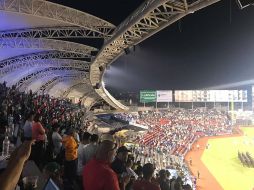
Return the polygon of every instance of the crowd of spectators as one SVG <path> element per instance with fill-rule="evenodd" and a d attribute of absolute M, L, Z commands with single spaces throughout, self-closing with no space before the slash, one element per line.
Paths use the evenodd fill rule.
<path fill-rule="evenodd" d="M 115 115 L 118 117 L 132 122 L 141 125 L 147 126 L 148 128 L 147 132 L 143 135 L 136 139 L 136 143 L 140 145 L 141 151 L 146 152 L 146 154 L 151 155 L 155 151 L 159 151 L 166 152 L 171 155 L 182 156 L 186 151 L 190 149 L 190 145 L 195 141 L 197 137 L 206 136 L 212 136 L 231 133 L 232 129 L 230 119 L 227 113 L 219 111 L 214 109 L 202 110 L 199 109 L 191 110 L 174 108 L 169 110 L 159 111 L 153 111 L 141 112 L 133 114 L 129 113 L 119 114 Z M 146 149 L 149 151 L 147 153 Z"/>
<path fill-rule="evenodd" d="M 9 190 L 16 186 L 16 182 L 20 186 L 24 185 L 21 176 L 23 166 L 27 160 L 34 161 L 38 168 L 43 174 L 44 177 L 52 179 L 57 186 L 61 189 L 68 190 L 97 190 L 104 189 L 121 190 L 126 189 L 135 190 L 144 189 L 169 190 L 170 185 L 175 190 L 184 188 L 181 178 L 169 178 L 169 173 L 163 170 L 156 176 L 154 172 L 157 171 L 154 164 L 148 162 L 141 165 L 140 161 L 135 162 L 135 149 L 130 150 L 120 144 L 121 141 L 117 140 L 110 134 L 100 136 L 87 132 L 88 126 L 91 124 L 85 120 L 84 114 L 78 106 L 73 105 L 70 100 L 53 98 L 48 95 L 39 95 L 32 92 L 26 93 L 19 92 L 14 86 L 10 88 L 4 83 L 0 85 L 0 104 L 1 108 L 0 119 L 0 132 L 2 140 L 7 135 L 11 137 L 11 143 L 15 144 L 19 148 L 13 153 L 6 169 L 0 172 L 1 183 L 0 188 L 3 190 Z M 24 155 L 21 160 L 22 162 L 19 161 L 19 155 Z M 17 168 L 18 173 L 12 169 Z"/>
<path fill-rule="evenodd" d="M 139 160 L 143 164 L 147 162 L 152 162 L 157 168 L 162 169 L 164 168 L 176 170 L 183 178 L 184 182 L 192 181 L 193 184 L 197 180 L 193 177 L 192 177 L 184 160 L 185 154 L 190 150 L 193 143 L 199 138 L 203 136 L 209 136 L 231 134 L 232 132 L 232 128 L 230 118 L 227 113 L 213 109 L 195 109 L 191 110 L 176 108 L 172 108 L 168 110 L 152 111 L 129 113 L 124 113 L 116 114 L 117 118 L 148 127 L 148 130 L 144 133 L 140 133 L 135 139 L 132 147 L 136 160 Z"/>

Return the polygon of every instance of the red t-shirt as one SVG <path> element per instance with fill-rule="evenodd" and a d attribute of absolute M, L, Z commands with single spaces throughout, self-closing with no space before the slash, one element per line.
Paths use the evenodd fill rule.
<path fill-rule="evenodd" d="M 120 190 L 117 176 L 115 172 L 111 169 L 109 164 L 105 162 L 100 160 L 96 160 L 94 157 L 91 161 L 86 164 L 83 170 L 83 186 L 84 190 Z"/>
<path fill-rule="evenodd" d="M 159 186 L 159 185 L 156 184 L 148 181 L 146 180 L 137 180 L 139 181 L 135 181 L 133 185 L 133 190 L 161 190 Z"/>
<path fill-rule="evenodd" d="M 45 130 L 42 126 L 40 122 L 33 122 L 32 129 L 32 135 L 33 139 L 35 139 L 37 141 L 44 141 L 45 139 Z"/>

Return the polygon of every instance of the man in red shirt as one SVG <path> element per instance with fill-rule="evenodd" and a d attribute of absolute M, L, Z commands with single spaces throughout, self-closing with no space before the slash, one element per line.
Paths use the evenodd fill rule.
<path fill-rule="evenodd" d="M 151 180 L 153 176 L 154 171 L 154 167 L 153 164 L 149 163 L 148 163 L 143 166 L 143 179 L 141 180 L 137 180 L 139 181 L 134 182 L 133 186 L 133 190 L 161 190 L 159 186 L 160 185 L 152 182 L 151 181 Z"/>
<path fill-rule="evenodd" d="M 126 185 L 129 181 L 130 177 L 126 177 L 124 180 L 123 186 L 119 187 L 118 177 L 117 176 L 115 172 L 111 169 L 110 165 L 113 160 L 116 153 L 117 145 L 113 142 L 109 140 L 103 140 L 99 145 L 97 151 L 96 156 L 86 164 L 83 170 L 83 186 L 84 190 L 124 190 Z"/>

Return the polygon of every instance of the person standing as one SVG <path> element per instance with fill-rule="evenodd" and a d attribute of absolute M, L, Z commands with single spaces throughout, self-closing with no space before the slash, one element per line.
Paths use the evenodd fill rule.
<path fill-rule="evenodd" d="M 125 190 L 125 186 L 128 184 L 130 177 L 126 176 L 123 181 L 122 186 L 119 186 L 118 178 L 116 173 L 111 169 L 110 164 L 114 158 L 114 157 L 116 153 L 117 144 L 109 140 L 103 140 L 98 146 L 98 148 L 95 157 L 91 160 L 84 166 L 83 173 L 83 186 L 84 190 Z"/>
<path fill-rule="evenodd" d="M 72 190 L 74 185 L 74 182 L 76 178 L 77 167 L 77 163 L 78 153 L 77 154 L 78 145 L 75 139 L 74 138 L 75 133 L 74 129 L 70 128 L 67 132 L 67 136 L 64 137 L 62 141 L 65 149 L 65 153 L 64 170 L 64 177 L 67 183 L 65 185 L 65 189 Z"/>
<path fill-rule="evenodd" d="M 45 152 L 45 130 L 42 125 L 41 123 L 41 119 L 42 119 L 41 115 L 37 113 L 34 118 L 34 122 L 32 126 L 32 137 L 35 141 L 35 143 L 32 147 L 32 158 L 39 168 L 41 168 Z"/>
<path fill-rule="evenodd" d="M 118 148 L 116 157 L 114 161 L 112 162 L 111 166 L 114 171 L 120 176 L 124 173 L 127 173 L 126 167 L 126 163 L 128 158 L 128 154 L 130 151 L 124 146 L 122 146 Z"/>
<path fill-rule="evenodd" d="M 91 134 L 87 132 L 83 132 L 83 134 L 81 134 L 81 142 L 79 143 L 78 150 L 78 158 L 77 175 L 77 181 L 80 188 L 81 189 L 83 189 L 82 177 L 83 165 L 84 148 L 89 145 Z"/>
<path fill-rule="evenodd" d="M 83 153 L 83 165 L 84 165 L 89 162 L 92 159 L 93 155 L 94 157 L 97 149 L 98 137 L 98 135 L 96 134 L 92 134 L 90 138 L 90 143 L 84 148 Z"/>
<path fill-rule="evenodd" d="M 56 160 L 60 162 L 61 158 L 60 160 L 60 154 L 62 147 L 62 138 L 60 134 L 59 133 L 60 125 L 59 127 L 58 123 L 54 123 L 52 127 L 53 131 L 52 136 L 52 140 L 54 148 L 53 150 L 54 154 L 54 157 L 56 157 Z"/>
<path fill-rule="evenodd" d="M 24 139 L 22 140 L 32 140 L 32 132 L 33 122 L 34 116 L 34 112 L 30 112 L 28 115 L 28 116 L 23 127 L 24 132 L 23 137 L 24 135 Z"/>
<path fill-rule="evenodd" d="M 138 180 L 134 182 L 133 186 L 133 190 L 161 190 L 159 185 L 155 183 L 152 182 L 152 178 L 154 173 L 154 168 L 153 164 L 149 163 L 148 163 L 143 166 L 143 178 L 142 180 Z"/>
<path fill-rule="evenodd" d="M 167 180 L 166 172 L 167 171 L 163 169 L 159 171 L 159 182 L 161 190 L 170 190 L 170 186 Z"/>
<path fill-rule="evenodd" d="M 85 149 L 86 145 L 87 147 L 90 141 L 91 134 L 87 132 L 84 132 L 81 136 L 81 141 L 78 148 L 78 159 L 77 174 L 80 179 L 81 174 L 82 176 L 83 165 L 84 147 Z"/>

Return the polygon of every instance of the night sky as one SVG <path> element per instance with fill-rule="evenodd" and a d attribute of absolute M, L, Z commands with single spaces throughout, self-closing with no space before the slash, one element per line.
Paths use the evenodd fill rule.
<path fill-rule="evenodd" d="M 111 65 L 104 78 L 105 83 L 107 88 L 119 91 L 137 91 L 141 89 L 196 89 L 207 88 L 218 85 L 232 83 L 252 79 L 254 78 L 254 6 L 241 10 L 237 6 L 234 0 L 224 0 L 220 2 L 185 17 L 181 20 L 156 34 L 143 42 L 136 47 L 135 51 L 121 57 Z M 141 4 L 144 0 L 109 0 L 105 1 L 97 0 L 87 0 L 76 4 L 72 1 L 60 0 L 52 0 L 52 1 L 85 11 L 109 21 L 116 25 L 120 24 L 123 20 Z"/>
<path fill-rule="evenodd" d="M 136 51 L 122 57 L 114 63 L 104 79 L 107 87 L 122 91 L 137 91 L 141 89 L 197 89 L 236 82 L 250 79 L 254 79 L 254 7 L 250 7 L 243 10 L 239 9 L 233 0 L 230 8 L 230 2 L 227 0 L 218 3 L 195 13 L 184 18 L 179 22 L 166 28 L 143 42 L 136 48 Z"/>

